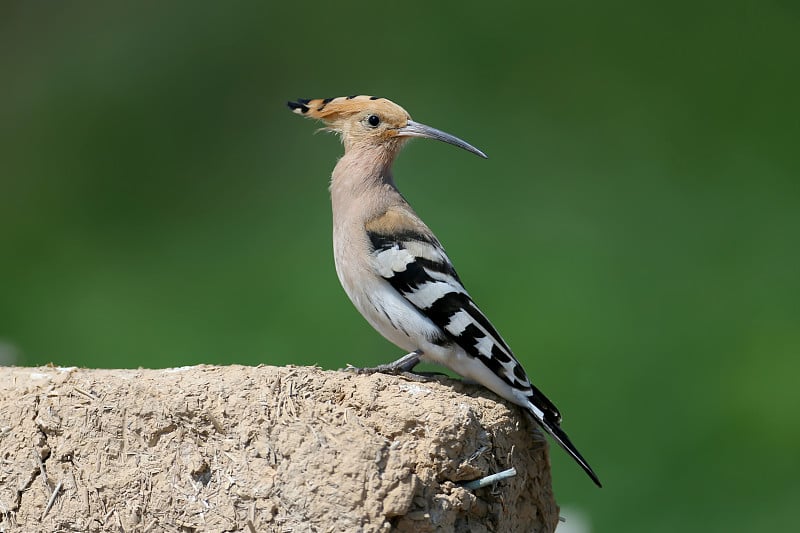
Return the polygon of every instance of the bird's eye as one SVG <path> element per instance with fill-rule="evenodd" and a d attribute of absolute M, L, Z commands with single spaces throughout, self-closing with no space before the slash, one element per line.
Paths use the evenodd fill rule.
<path fill-rule="evenodd" d="M 380 123 L 380 118 L 376 115 L 372 114 L 374 115 L 370 115 L 367 119 L 368 124 L 372 127 L 377 127 Z"/>

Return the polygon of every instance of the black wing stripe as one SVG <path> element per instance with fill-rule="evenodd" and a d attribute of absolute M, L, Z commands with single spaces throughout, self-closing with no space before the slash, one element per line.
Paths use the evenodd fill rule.
<path fill-rule="evenodd" d="M 433 279 L 420 264 L 419 259 L 408 264 L 405 270 L 400 272 L 395 272 L 393 276 L 387 279 L 394 288 L 404 294 L 408 294 L 412 293 L 425 283 L 434 281 Z"/>
<path fill-rule="evenodd" d="M 390 236 L 375 232 L 368 231 L 367 234 L 370 240 L 374 250 L 389 249 L 399 245 L 404 249 L 403 242 L 424 242 L 437 248 L 441 248 L 440 242 L 430 235 L 411 230 L 405 230 Z"/>
<path fill-rule="evenodd" d="M 478 347 L 478 343 L 487 336 L 474 324 L 469 324 L 464 329 L 459 336 L 455 336 L 446 331 L 455 341 L 455 342 L 471 355 L 477 358 L 497 376 L 507 384 L 513 387 L 519 388 L 520 384 L 515 383 L 508 374 L 503 359 L 498 358 L 493 355 L 497 350 L 497 345 L 493 343 L 492 354 L 486 354 Z M 507 363 L 512 359 L 503 354 Z"/>
<path fill-rule="evenodd" d="M 560 425 L 562 418 L 558 408 L 537 388 L 532 384 L 529 385 L 533 393 L 528 396 L 528 400 L 544 412 L 546 421 L 557 426 Z"/>

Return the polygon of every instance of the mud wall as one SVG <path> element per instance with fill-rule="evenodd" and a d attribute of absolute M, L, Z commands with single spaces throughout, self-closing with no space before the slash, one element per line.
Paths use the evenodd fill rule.
<path fill-rule="evenodd" d="M 303 367 L 198 366 L 163 370 L 109 370 L 0 367 L 0 532 L 13 531 L 343 531 L 464 531 L 541 532 L 554 530 L 559 512 L 552 495 L 546 442 L 518 412 L 481 388 L 446 379 L 422 382 L 386 375 L 361 375 Z M 486 488 L 467 490 L 461 484 L 514 466 L 518 475 Z"/>

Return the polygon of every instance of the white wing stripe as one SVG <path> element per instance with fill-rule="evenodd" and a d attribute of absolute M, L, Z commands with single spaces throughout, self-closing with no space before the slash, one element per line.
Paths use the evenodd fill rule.
<path fill-rule="evenodd" d="M 441 281 L 434 281 L 432 282 L 427 282 L 421 285 L 413 292 L 403 294 L 407 299 L 417 307 L 421 309 L 426 309 L 441 298 L 450 293 L 463 293 L 464 291 L 460 286 Z"/>
<path fill-rule="evenodd" d="M 495 345 L 495 343 L 489 335 L 482 337 L 477 341 L 475 346 L 480 353 L 487 357 L 492 357 L 492 349 Z M 504 364 L 504 368 L 508 369 Z"/>
<path fill-rule="evenodd" d="M 467 311 L 461 310 L 452 315 L 449 322 L 444 328 L 452 335 L 457 337 L 461 335 L 468 325 L 475 323 Z"/>
<path fill-rule="evenodd" d="M 387 278 L 393 276 L 395 272 L 402 272 L 406 270 L 407 266 L 415 260 L 415 256 L 405 249 L 400 249 L 396 244 L 394 247 L 383 250 L 376 254 L 376 261 L 378 272 L 382 277 Z"/>
<path fill-rule="evenodd" d="M 426 242 L 410 240 L 403 240 L 402 244 L 409 252 L 417 257 L 424 258 L 436 263 L 450 264 L 449 259 L 441 247 Z"/>

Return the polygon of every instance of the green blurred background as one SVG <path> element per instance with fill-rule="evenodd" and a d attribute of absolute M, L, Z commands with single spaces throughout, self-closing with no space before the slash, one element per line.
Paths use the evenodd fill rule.
<path fill-rule="evenodd" d="M 400 355 L 359 317 L 340 288 L 333 269 L 327 178 L 342 150 L 338 141 L 285 109 L 286 99 L 363 93 L 389 97 L 407 108 L 415 119 L 462 137 L 490 154 L 487 161 L 434 141 L 413 141 L 395 166 L 400 188 L 445 244 L 472 294 L 506 337 L 535 380 L 565 412 L 565 427 L 607 485 L 598 491 L 564 453 L 553 450 L 554 483 L 560 503 L 585 514 L 593 532 L 794 531 L 800 491 L 800 154 L 800 8 L 796 2 L 672 2 L 646 6 L 637 2 L 497 2 L 484 3 L 248 3 L 90 4 L 7 2 L 0 4 L 0 363 L 102 367 L 163 367 L 198 363 L 374 365 Z"/>

